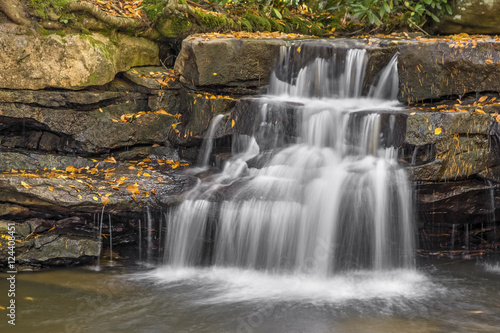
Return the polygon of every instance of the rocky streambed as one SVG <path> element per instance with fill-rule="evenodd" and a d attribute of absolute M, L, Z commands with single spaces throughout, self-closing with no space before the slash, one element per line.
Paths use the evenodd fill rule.
<path fill-rule="evenodd" d="M 497 203 L 500 195 L 500 167 L 498 133 L 500 90 L 500 40 L 487 36 L 471 37 L 464 35 L 434 39 L 395 35 L 391 38 L 309 40 L 241 38 L 220 34 L 195 35 L 185 39 L 173 67 L 162 66 L 160 51 L 166 45 L 143 38 L 118 35 L 110 38 L 98 33 L 42 36 L 15 25 L 1 24 L 0 43 L 6 51 L 0 55 L 3 66 L 0 70 L 0 234 L 0 264 L 6 264 L 8 222 L 16 225 L 16 255 L 20 268 L 33 269 L 46 266 L 78 264 L 94 260 L 110 243 L 108 238 L 98 238 L 101 218 L 105 221 L 100 234 L 113 235 L 114 257 L 134 258 L 148 247 L 161 254 L 161 221 L 167 208 L 178 203 L 183 194 L 200 180 L 184 172 L 196 163 L 202 142 L 211 121 L 217 115 L 222 115 L 222 124 L 214 135 L 216 145 L 212 162 L 223 159 L 230 153 L 232 134 L 250 134 L 258 124 L 260 110 L 253 101 L 256 95 L 263 93 L 283 47 L 290 46 L 290 52 L 301 53 L 301 63 L 291 64 L 296 70 L 316 57 L 329 57 L 332 49 L 364 48 L 369 55 L 364 86 L 366 90 L 379 79 L 378 73 L 398 52 L 399 98 L 406 110 L 385 115 L 381 121 L 394 124 L 392 142 L 401 152 L 400 161 L 407 169 L 415 188 L 421 253 L 479 253 L 494 251 L 499 239 Z M 276 106 L 271 115 L 285 142 L 296 140 L 295 104 Z M 148 213 L 156 219 L 155 230 L 148 229 Z"/>

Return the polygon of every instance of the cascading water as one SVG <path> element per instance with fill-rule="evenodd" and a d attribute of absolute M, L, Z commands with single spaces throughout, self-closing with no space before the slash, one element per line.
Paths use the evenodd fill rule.
<path fill-rule="evenodd" d="M 414 266 L 414 244 L 411 197 L 405 171 L 398 166 L 396 158 L 397 152 L 381 129 L 383 111 L 397 110 L 397 102 L 383 99 L 397 95 L 394 72 L 396 60 L 393 58 L 367 97 L 362 97 L 367 58 L 366 50 L 333 50 L 327 58 L 301 59 L 300 48 L 283 48 L 280 63 L 272 76 L 268 96 L 259 99 L 261 124 L 254 136 L 240 136 L 235 138 L 238 148 L 233 158 L 226 163 L 221 174 L 199 184 L 185 196 L 184 202 L 168 215 L 165 240 L 165 263 L 170 266 L 183 268 L 204 265 L 241 268 L 283 274 L 297 273 L 325 277 L 344 271 L 364 269 L 381 271 L 398 268 L 410 268 Z M 293 144 L 285 146 L 269 128 L 276 125 L 271 116 L 275 106 L 294 102 L 298 136 Z M 258 168 L 249 166 L 256 161 L 263 161 Z"/>

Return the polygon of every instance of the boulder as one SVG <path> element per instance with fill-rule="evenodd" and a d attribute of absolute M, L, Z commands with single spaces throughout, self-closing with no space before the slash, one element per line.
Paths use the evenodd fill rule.
<path fill-rule="evenodd" d="M 398 98 L 402 103 L 410 104 L 446 98 L 454 99 L 470 93 L 489 92 L 500 92 L 500 40 L 482 39 L 471 41 L 464 40 L 458 41 L 446 40 L 425 42 L 399 46 L 398 67 L 400 85 Z"/>
<path fill-rule="evenodd" d="M 405 140 L 407 152 L 407 162 L 412 165 L 409 169 L 410 177 L 415 180 L 437 181 L 463 179 L 482 172 L 490 167 L 500 164 L 497 154 L 498 149 L 497 145 L 492 145 L 490 137 L 491 118 L 488 114 L 461 112 L 420 112 L 411 114 L 407 117 Z"/>
<path fill-rule="evenodd" d="M 500 2 L 496 1 L 474 0 L 456 0 L 452 2 L 453 4 L 453 15 L 444 15 L 440 18 L 440 22 L 436 28 L 438 33 L 443 34 L 453 34 L 466 32 L 472 34 L 489 34 L 491 35 L 500 34 Z"/>
<path fill-rule="evenodd" d="M 1 103 L 0 127 L 3 131 L 0 136 L 0 147 L 11 149 L 33 149 L 48 152 L 71 153 L 107 153 L 111 150 L 139 145 L 163 144 L 167 139 L 170 131 L 173 131 L 171 125 L 178 121 L 175 117 L 164 114 L 147 113 L 128 122 L 119 121 L 123 115 L 137 114 L 148 109 L 148 96 L 137 93 L 123 94 L 124 97 L 120 100 L 113 99 L 104 104 L 92 104 L 80 107 L 74 105 L 70 108 L 59 107 L 49 108 L 31 104 Z"/>
<path fill-rule="evenodd" d="M 135 66 L 159 65 L 159 50 L 157 45 L 153 42 L 144 38 L 134 37 L 118 34 L 112 38 L 97 33 L 87 34 L 70 34 L 63 36 L 56 34 L 43 36 L 33 32 L 27 28 L 21 27 L 11 24 L 1 24 L 0 29 L 0 47 L 2 51 L 0 55 L 0 88 L 15 89 L 28 89 L 35 90 L 47 88 L 61 88 L 75 90 L 83 89 L 88 86 L 102 85 L 112 81 L 117 73 L 127 70 Z"/>
<path fill-rule="evenodd" d="M 272 70 L 279 59 L 280 47 L 287 44 L 284 40 L 271 39 L 267 40 L 226 38 L 226 39 L 207 39 L 193 36 L 183 40 L 182 47 L 175 64 L 175 70 L 180 73 L 182 82 L 195 87 L 202 86 L 258 87 L 267 85 Z"/>

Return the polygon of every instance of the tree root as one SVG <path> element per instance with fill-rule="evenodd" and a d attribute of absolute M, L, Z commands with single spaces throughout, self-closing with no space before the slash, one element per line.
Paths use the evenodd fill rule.
<path fill-rule="evenodd" d="M 0 0 L 0 10 L 11 20 L 15 23 L 19 25 L 26 26 L 30 25 L 30 20 L 26 18 L 24 14 L 24 10 L 22 5 L 19 1 L 15 0 Z"/>
<path fill-rule="evenodd" d="M 166 5 L 163 9 L 163 14 L 167 17 L 173 16 L 173 15 L 181 17 L 185 15 L 183 13 L 190 15 L 196 19 L 198 19 L 198 15 L 193 7 L 187 4 L 179 4 L 177 0 L 168 0 Z"/>
<path fill-rule="evenodd" d="M 104 23 L 116 28 L 120 29 L 145 27 L 147 26 L 144 21 L 128 17 L 118 17 L 112 16 L 101 10 L 97 7 L 90 3 L 86 2 L 71 2 L 65 9 L 70 12 L 79 11 L 83 11 L 88 13 Z"/>

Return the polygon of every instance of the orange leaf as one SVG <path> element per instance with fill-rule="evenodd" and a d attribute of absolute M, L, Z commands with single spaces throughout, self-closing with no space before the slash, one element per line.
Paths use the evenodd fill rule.
<path fill-rule="evenodd" d="M 117 162 L 114 157 L 111 156 L 106 159 L 101 162 L 116 163 L 117 163 Z"/>
<path fill-rule="evenodd" d="M 483 102 L 489 97 L 487 96 L 483 96 L 479 98 L 478 102 L 482 103 Z"/>
<path fill-rule="evenodd" d="M 136 183 L 127 187 L 126 190 L 133 194 L 138 194 L 140 193 L 139 188 L 139 186 L 137 182 Z"/>
<path fill-rule="evenodd" d="M 109 198 L 106 196 L 101 196 L 101 203 L 102 201 L 103 205 L 107 205 L 109 202 Z"/>
<path fill-rule="evenodd" d="M 489 59 L 487 59 L 486 58 L 485 63 L 491 65 L 489 64 L 493 64 L 493 61 Z"/>
<path fill-rule="evenodd" d="M 53 191 L 55 189 L 51 186 L 48 187 L 50 191 Z"/>

